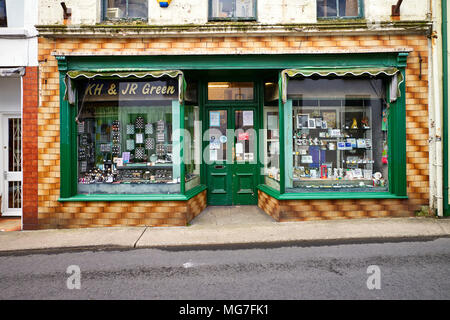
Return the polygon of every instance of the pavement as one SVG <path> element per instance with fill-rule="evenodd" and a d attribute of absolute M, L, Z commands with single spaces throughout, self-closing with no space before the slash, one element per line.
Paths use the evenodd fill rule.
<path fill-rule="evenodd" d="M 60 250 L 111 249 L 160 248 L 176 250 L 193 249 L 267 246 L 306 245 L 320 244 L 407 241 L 431 238 L 450 237 L 450 219 L 424 218 L 379 218 L 278 223 L 255 206 L 237 206 L 235 207 L 209 207 L 192 221 L 190 225 L 185 227 L 115 227 L 72 229 L 58 229 L 31 231 L 0 232 L 0 254 L 17 254 L 22 252 Z"/>

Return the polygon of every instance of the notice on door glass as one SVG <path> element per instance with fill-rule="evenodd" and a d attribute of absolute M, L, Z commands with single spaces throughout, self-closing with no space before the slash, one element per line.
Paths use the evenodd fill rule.
<path fill-rule="evenodd" d="M 236 143 L 236 154 L 240 154 L 244 152 L 243 144 L 241 143 Z"/>
<path fill-rule="evenodd" d="M 239 133 L 238 138 L 239 141 L 242 141 L 249 140 L 249 133 L 247 132 L 243 132 L 245 133 Z"/>
<path fill-rule="evenodd" d="M 253 126 L 253 111 L 243 111 L 243 126 Z"/>
<path fill-rule="evenodd" d="M 213 127 L 220 127 L 220 112 L 210 112 L 210 126 Z"/>
<path fill-rule="evenodd" d="M 210 161 L 217 161 L 217 157 L 218 151 L 215 149 L 210 149 Z"/>

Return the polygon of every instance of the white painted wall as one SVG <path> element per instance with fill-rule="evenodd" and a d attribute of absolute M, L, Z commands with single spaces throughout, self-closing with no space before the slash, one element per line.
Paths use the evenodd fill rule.
<path fill-rule="evenodd" d="M 258 0 L 258 22 L 265 24 L 277 24 L 308 23 L 316 23 L 316 0 L 280 0 L 276 1 L 270 0 Z"/>
<path fill-rule="evenodd" d="M 0 28 L 0 67 L 29 66 L 37 66 L 37 32 L 34 26 L 36 25 L 38 12 L 38 0 L 6 0 L 7 16 L 7 22 L 8 26 L 4 28 Z"/>
<path fill-rule="evenodd" d="M 265 24 L 273 24 L 312 23 L 316 22 L 316 0 L 257 0 L 258 11 L 257 9 L 258 22 Z M 148 6 L 149 12 L 149 24 L 163 25 L 196 24 L 206 23 L 208 18 L 208 0 L 173 0 L 168 8 L 160 8 L 156 0 L 149 0 Z M 67 7 L 72 8 L 72 15 L 71 24 L 75 25 L 84 24 L 91 25 L 101 21 L 101 0 L 65 0 Z M 391 9 L 392 5 L 397 3 L 397 0 L 364 0 L 365 16 L 370 21 L 390 21 Z M 63 11 L 60 4 L 61 0 L 39 0 L 39 19 L 38 24 L 63 24 Z M 422 20 L 427 18 L 429 0 L 405 0 L 401 7 L 401 20 Z"/>
<path fill-rule="evenodd" d="M 67 7 L 72 9 L 71 24 L 78 25 L 82 24 L 91 25 L 100 21 L 101 13 L 101 0 L 64 0 Z M 63 24 L 63 10 L 60 4 L 63 0 L 39 0 L 39 13 L 38 24 L 52 25 L 55 24 Z"/>
<path fill-rule="evenodd" d="M 208 20 L 208 9 L 207 0 L 173 0 L 168 8 L 161 8 L 156 0 L 150 0 L 148 4 L 149 14 L 149 24 L 161 25 L 180 24 L 205 24 Z"/>
<path fill-rule="evenodd" d="M 366 19 L 374 21 L 389 21 L 391 15 L 392 9 L 392 5 L 395 5 L 399 0 L 365 0 L 365 15 Z M 430 0 L 407 0 L 403 2 L 400 8 L 401 14 L 401 20 L 425 20 L 429 12 Z"/>

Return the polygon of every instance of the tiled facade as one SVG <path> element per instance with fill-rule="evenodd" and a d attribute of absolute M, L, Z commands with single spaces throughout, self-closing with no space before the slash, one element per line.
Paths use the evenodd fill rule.
<path fill-rule="evenodd" d="M 428 40 L 425 35 L 377 35 L 345 36 L 331 36 L 267 36 L 144 38 L 39 38 L 39 49 L 40 71 L 40 105 L 37 119 L 38 139 L 38 228 L 60 228 L 123 225 L 185 225 L 205 204 L 205 191 L 186 203 L 174 202 L 58 202 L 60 185 L 59 77 L 57 62 L 54 53 L 65 55 L 77 54 L 82 55 L 134 55 L 251 54 L 264 53 L 269 54 L 323 52 L 345 52 L 398 51 L 410 48 L 406 72 L 407 180 L 408 200 L 355 200 L 279 201 L 259 192 L 259 206 L 279 221 L 333 218 L 349 218 L 371 216 L 411 216 L 420 206 L 428 204 L 429 192 L 428 149 Z M 190 202 L 195 209 L 190 209 Z"/>

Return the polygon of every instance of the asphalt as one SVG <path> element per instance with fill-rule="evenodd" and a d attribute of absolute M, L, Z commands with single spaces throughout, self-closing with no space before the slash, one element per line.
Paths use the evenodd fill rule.
<path fill-rule="evenodd" d="M 67 251 L 74 250 L 97 249 L 105 250 L 110 249 L 160 248 L 170 250 L 186 250 L 258 247 L 279 247 L 289 245 L 314 245 L 329 244 L 408 241 L 442 238 L 450 237 L 450 219 L 426 218 L 385 218 L 317 221 L 278 223 L 256 207 L 238 206 L 236 207 L 209 207 L 185 227 L 113 227 L 95 228 L 0 232 L 0 254 L 16 254 L 45 251 L 60 250 Z"/>

